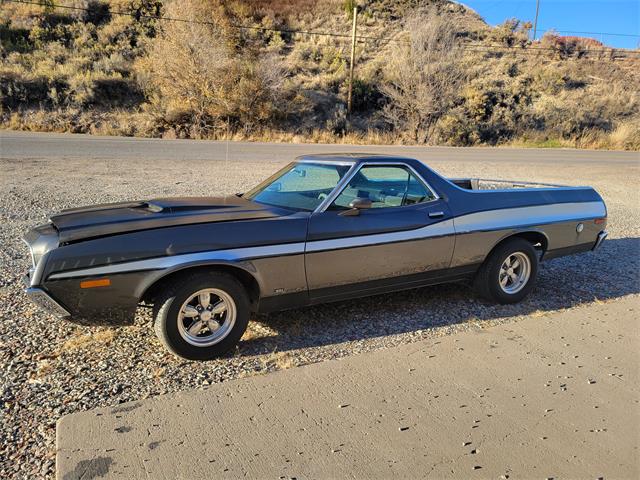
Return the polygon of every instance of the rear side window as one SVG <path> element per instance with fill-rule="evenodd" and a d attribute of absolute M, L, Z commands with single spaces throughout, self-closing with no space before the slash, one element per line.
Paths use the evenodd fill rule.
<path fill-rule="evenodd" d="M 434 193 L 405 166 L 382 166 L 370 165 L 362 167 L 350 181 L 333 203 L 330 209 L 346 209 L 355 198 L 365 198 L 371 200 L 373 208 L 386 208 L 412 205 L 431 201 L 436 198 Z"/>

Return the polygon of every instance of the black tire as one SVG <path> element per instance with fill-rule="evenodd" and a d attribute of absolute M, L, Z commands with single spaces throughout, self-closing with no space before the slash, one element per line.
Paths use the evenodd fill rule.
<path fill-rule="evenodd" d="M 209 360 L 221 356 L 235 347 L 246 330 L 250 314 L 250 303 L 248 295 L 242 284 L 234 276 L 221 272 L 199 272 L 186 277 L 182 277 L 159 294 L 156 299 L 154 309 L 154 329 L 157 336 L 166 348 L 176 355 L 189 360 Z M 213 345 L 203 346 L 194 345 L 186 340 L 180 332 L 178 325 L 180 310 L 185 302 L 193 295 L 201 290 L 211 288 L 221 290 L 230 297 L 235 305 L 235 321 L 226 335 Z"/>
<path fill-rule="evenodd" d="M 534 287 L 537 278 L 539 259 L 538 254 L 532 244 L 526 240 L 521 238 L 512 238 L 497 246 L 487 257 L 477 273 L 474 282 L 474 288 L 478 295 L 488 300 L 502 304 L 506 304 L 517 303 L 527 296 Z M 500 271 L 501 267 L 507 258 L 518 253 L 524 254 L 528 257 L 530 264 L 530 271 L 529 278 L 519 291 L 512 293 L 505 292 L 500 284 Z"/>

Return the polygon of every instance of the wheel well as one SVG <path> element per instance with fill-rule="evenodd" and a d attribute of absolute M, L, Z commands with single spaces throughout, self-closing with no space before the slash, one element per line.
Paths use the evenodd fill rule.
<path fill-rule="evenodd" d="M 541 258 L 546 251 L 548 247 L 548 239 L 543 233 L 535 231 L 529 231 L 525 232 L 521 232 L 510 235 L 499 242 L 492 249 L 490 253 L 504 243 L 509 240 L 515 238 L 522 238 L 528 241 L 539 253 Z"/>
<path fill-rule="evenodd" d="M 153 304 L 157 294 L 167 285 L 181 280 L 179 278 L 199 272 L 209 272 L 214 271 L 227 273 L 235 277 L 246 289 L 250 299 L 252 306 L 256 305 L 260 296 L 260 288 L 256 279 L 248 272 L 240 268 L 229 265 L 219 264 L 215 265 L 207 265 L 185 268 L 169 274 L 161 278 L 147 288 L 141 298 L 141 302 Z"/>

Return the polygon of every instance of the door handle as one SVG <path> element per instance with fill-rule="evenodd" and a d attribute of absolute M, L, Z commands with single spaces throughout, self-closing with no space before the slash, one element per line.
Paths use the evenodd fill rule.
<path fill-rule="evenodd" d="M 431 212 L 427 215 L 431 218 L 437 218 L 445 216 L 443 211 L 438 211 L 436 212 Z"/>

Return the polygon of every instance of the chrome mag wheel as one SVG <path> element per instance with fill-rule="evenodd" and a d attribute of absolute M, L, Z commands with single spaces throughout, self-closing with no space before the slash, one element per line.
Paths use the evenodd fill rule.
<path fill-rule="evenodd" d="M 189 297 L 183 304 L 178 315 L 178 330 L 182 338 L 191 345 L 198 347 L 209 347 L 222 341 L 231 331 L 235 323 L 237 314 L 236 305 L 232 297 L 224 291 L 216 288 L 206 288 L 198 291 Z"/>
<path fill-rule="evenodd" d="M 499 283 L 502 290 L 509 295 L 517 293 L 525 287 L 531 275 L 531 262 L 528 256 L 522 252 L 515 252 L 506 257 L 499 270 Z"/>

